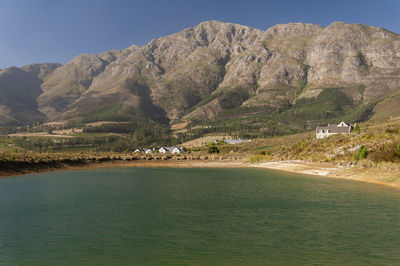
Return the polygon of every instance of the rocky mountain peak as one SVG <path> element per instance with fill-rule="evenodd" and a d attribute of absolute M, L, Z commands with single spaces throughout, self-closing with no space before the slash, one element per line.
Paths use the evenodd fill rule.
<path fill-rule="evenodd" d="M 31 65 L 21 68 L 7 69 L 0 72 L 0 84 L 9 84 L 5 74 L 12 72 L 34 73 L 35 89 L 30 101 L 35 97 L 40 111 L 49 119 L 59 119 L 77 116 L 113 105 L 127 106 L 135 110 L 146 107 L 145 112 L 155 112 L 159 116 L 166 115 L 170 120 L 191 119 L 197 120 L 212 119 L 219 113 L 234 108 L 248 107 L 277 109 L 290 107 L 297 99 L 317 97 L 325 88 L 340 88 L 356 103 L 369 102 L 400 90 L 400 35 L 378 27 L 335 22 L 326 27 L 308 23 L 298 23 L 278 24 L 264 31 L 247 26 L 211 20 L 171 35 L 158 38 L 143 46 L 133 45 L 123 50 L 106 51 L 97 55 L 85 54 L 79 55 L 63 66 L 52 64 Z M 3 96 L 3 110 L 7 109 L 7 96 Z M 8 94 L 13 91 L 4 89 Z M 37 108 L 32 102 L 31 107 Z"/>
<path fill-rule="evenodd" d="M 38 78 L 43 78 L 56 69 L 62 66 L 61 64 L 57 63 L 41 63 L 37 64 L 32 64 L 21 67 L 21 69 L 27 72 L 29 72 L 36 76 L 40 77 Z"/>
<path fill-rule="evenodd" d="M 319 38 L 324 38 L 326 35 L 326 38 L 333 38 L 338 39 L 349 40 L 353 39 L 354 42 L 358 42 L 363 41 L 369 38 L 371 34 L 374 30 L 372 27 L 357 23 L 353 24 L 349 24 L 342 22 L 334 22 L 325 28 L 323 32 L 320 34 Z"/>
<path fill-rule="evenodd" d="M 224 42 L 226 45 L 239 43 L 249 43 L 258 39 L 263 38 L 265 34 L 261 30 L 237 24 L 231 23 L 227 23 L 212 20 L 200 24 L 192 29 L 194 32 L 197 39 L 202 40 L 207 39 L 207 44 L 211 45 L 215 42 Z"/>
<path fill-rule="evenodd" d="M 298 35 L 310 35 L 319 34 L 324 28 L 321 26 L 316 24 L 304 23 L 290 23 L 286 24 L 278 24 L 266 30 L 266 34 L 271 38 L 283 38 L 281 37 L 287 38 L 292 37 Z"/>

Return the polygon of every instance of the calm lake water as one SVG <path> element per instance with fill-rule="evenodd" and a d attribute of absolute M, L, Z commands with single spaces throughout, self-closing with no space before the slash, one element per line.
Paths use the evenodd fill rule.
<path fill-rule="evenodd" d="M 115 168 L 81 171 L 60 172 L 0 179 L 0 264 L 13 265 L 162 265 L 170 264 L 195 265 L 313 265 L 387 265 L 400 264 L 400 191 L 388 187 L 358 182 L 312 177 L 259 169 L 184 169 L 162 168 Z"/>

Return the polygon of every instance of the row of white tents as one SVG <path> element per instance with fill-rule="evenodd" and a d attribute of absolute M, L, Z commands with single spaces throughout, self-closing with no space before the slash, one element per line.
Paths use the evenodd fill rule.
<path fill-rule="evenodd" d="M 163 154 L 171 153 L 172 154 L 180 154 L 185 152 L 185 149 L 181 147 L 162 147 L 158 150 L 154 148 L 152 149 L 147 149 L 139 148 L 135 150 L 135 153 L 146 153 L 144 154 L 158 153 L 156 152 Z"/>

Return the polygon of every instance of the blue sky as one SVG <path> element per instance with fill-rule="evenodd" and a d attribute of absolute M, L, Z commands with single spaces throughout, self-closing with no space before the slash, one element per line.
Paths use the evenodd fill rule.
<path fill-rule="evenodd" d="M 0 0 L 0 69 L 10 66 L 20 66 L 32 63 L 47 62 L 59 62 L 63 64 L 82 53 L 98 53 L 108 50 L 125 48 L 133 44 L 144 45 L 152 39 L 177 32 L 185 28 L 194 26 L 203 21 L 214 19 L 226 22 L 231 22 L 249 26 L 264 30 L 276 24 L 294 22 L 302 22 L 313 23 L 326 26 L 335 21 L 342 21 L 348 23 L 359 23 L 384 27 L 400 34 L 400 1 L 396 0 L 365 1 L 338 0 L 332 1 L 304 0 L 300 1 L 288 0 L 272 0 L 268 1 L 248 0 L 200 0 L 196 1 L 188 0 L 166 0 L 162 1 L 148 0 L 144 1 L 134 0 L 27 0 Z"/>

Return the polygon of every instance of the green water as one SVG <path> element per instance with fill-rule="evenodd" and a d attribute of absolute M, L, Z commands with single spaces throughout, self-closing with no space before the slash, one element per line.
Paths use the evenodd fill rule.
<path fill-rule="evenodd" d="M 389 265 L 400 264 L 400 191 L 387 187 L 357 182 L 303 176 L 260 169 L 183 169 L 161 168 L 116 168 L 84 171 L 61 172 L 1 179 L 0 184 L 0 264 L 9 265 L 155 265 L 268 265 Z"/>

